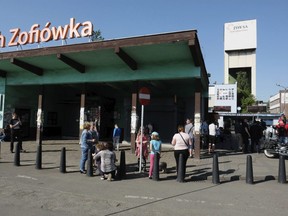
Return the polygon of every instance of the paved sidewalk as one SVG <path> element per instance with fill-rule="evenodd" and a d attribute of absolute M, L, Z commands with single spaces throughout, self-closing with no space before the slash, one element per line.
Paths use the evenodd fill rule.
<path fill-rule="evenodd" d="M 247 156 L 251 154 L 254 181 L 258 182 L 278 179 L 279 159 L 267 159 L 263 153 L 245 154 L 223 150 L 216 150 L 218 157 L 218 161 L 220 182 L 242 180 L 246 180 L 246 174 Z M 61 151 L 64 146 L 66 150 L 66 167 L 67 173 L 79 172 L 79 163 L 81 154 L 79 145 L 77 140 L 51 140 L 47 141 L 43 141 L 42 148 L 42 169 L 54 170 L 58 175 L 60 165 Z M 212 181 L 212 175 L 213 155 L 208 155 L 205 151 L 201 151 L 201 159 L 188 158 L 185 181 Z M 137 165 L 137 159 L 135 155 L 131 153 L 129 144 L 121 144 L 119 153 L 116 151 L 117 158 L 120 159 L 120 151 L 125 150 L 126 168 L 126 179 L 143 177 L 144 178 L 148 177 L 148 173 L 139 172 Z M 160 161 L 167 162 L 167 173 L 160 173 L 160 180 L 175 180 L 176 178 L 175 161 L 173 151 L 173 147 L 169 144 L 163 144 Z M 27 141 L 23 143 L 23 148 L 28 152 L 20 154 L 20 166 L 35 166 L 37 151 L 37 145 L 35 141 Z M 9 152 L 9 142 L 3 142 L 1 148 L 1 153 L 0 166 L 4 167 L 7 163 L 10 168 L 14 161 L 14 154 Z M 149 159 L 147 165 L 149 169 Z M 288 170 L 286 165 L 286 174 Z M 53 172 L 49 172 L 51 175 Z"/>
<path fill-rule="evenodd" d="M 131 153 L 130 146 L 125 144 L 121 145 L 121 150 L 125 150 L 126 168 L 126 175 L 124 179 L 112 182 L 106 181 L 101 181 L 99 176 L 90 177 L 79 173 L 80 147 L 77 140 L 55 140 L 51 141 L 43 141 L 42 150 L 42 169 L 38 170 L 35 165 L 37 152 L 37 142 L 24 142 L 23 146 L 28 152 L 20 154 L 20 166 L 14 166 L 14 154 L 9 152 L 9 143 L 4 142 L 1 149 L 0 170 L 0 202 L 1 214 L 12 216 L 16 215 L 47 216 L 69 215 L 70 216 L 103 215 L 107 216 L 122 215 L 128 216 L 133 215 L 145 216 L 157 215 L 161 216 L 178 215 L 210 215 L 237 216 L 274 215 L 283 216 L 288 214 L 282 209 L 287 209 L 286 193 L 282 193 L 287 189 L 287 184 L 281 184 L 277 182 L 279 160 L 265 158 L 264 154 L 252 154 L 254 177 L 254 184 L 245 184 L 247 155 L 241 153 L 218 150 L 220 184 L 212 184 L 212 168 L 213 160 L 212 155 L 208 155 L 202 152 L 202 160 L 188 159 L 187 168 L 186 183 L 180 183 L 176 181 L 175 163 L 172 145 L 164 144 L 160 160 L 168 163 L 168 172 L 159 174 L 159 181 L 148 180 L 148 173 L 138 173 L 136 156 Z M 64 146 L 66 150 L 66 174 L 60 173 L 60 166 L 61 150 Z M 118 159 L 121 152 L 116 152 Z"/>

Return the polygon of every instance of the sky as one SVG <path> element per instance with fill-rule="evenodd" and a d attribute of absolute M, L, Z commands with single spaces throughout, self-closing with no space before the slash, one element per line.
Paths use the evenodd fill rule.
<path fill-rule="evenodd" d="M 87 0 L 83 1 L 75 0 L 51 0 L 47 1 L 35 0 L 16 0 L 12 1 L 2 1 L 0 5 L 1 9 L 0 18 L 0 33 L 11 36 L 10 29 L 19 28 L 23 31 L 29 31 L 33 24 L 39 24 L 42 30 L 47 22 L 51 22 L 51 27 L 64 26 L 70 22 L 70 18 L 75 18 L 77 22 L 91 21 L 95 31 L 99 29 L 105 39 L 113 39 L 186 30 L 197 30 L 207 72 L 211 74 L 210 83 L 222 84 L 224 80 L 224 23 L 256 19 L 257 23 L 256 75 L 256 99 L 267 102 L 270 96 L 274 95 L 288 86 L 288 0 L 144 0 Z M 67 44 L 88 42 L 88 38 L 67 40 Z M 44 43 L 44 47 L 61 45 L 61 41 Z M 0 48 L 0 52 L 17 51 L 16 47 L 11 48 Z M 35 44 L 22 46 L 23 50 L 38 48 Z"/>

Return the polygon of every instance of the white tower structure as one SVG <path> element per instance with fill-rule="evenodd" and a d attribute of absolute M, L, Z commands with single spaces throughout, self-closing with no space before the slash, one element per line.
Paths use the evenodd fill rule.
<path fill-rule="evenodd" d="M 248 79 L 250 83 L 251 92 L 256 98 L 256 57 L 257 37 L 257 33 L 256 20 L 249 20 L 245 21 L 241 21 L 237 22 L 225 23 L 224 30 L 224 84 L 232 84 L 236 83 L 237 73 L 241 72 L 245 72 Z"/>

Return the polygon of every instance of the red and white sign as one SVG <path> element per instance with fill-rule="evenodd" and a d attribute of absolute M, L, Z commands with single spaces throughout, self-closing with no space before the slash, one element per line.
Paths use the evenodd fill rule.
<path fill-rule="evenodd" d="M 142 87 L 139 91 L 139 100 L 141 105 L 148 105 L 150 102 L 150 90 L 148 88 L 144 87 Z"/>

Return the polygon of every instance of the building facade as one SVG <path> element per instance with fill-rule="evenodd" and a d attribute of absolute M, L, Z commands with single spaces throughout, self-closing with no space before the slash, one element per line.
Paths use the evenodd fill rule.
<path fill-rule="evenodd" d="M 224 28 L 224 84 L 232 84 L 238 81 L 236 79 L 240 72 L 244 73 L 249 83 L 252 94 L 256 97 L 256 59 L 257 37 L 257 31 L 256 20 L 246 20 L 248 21 L 233 22 L 229 23 L 225 23 Z"/>
<path fill-rule="evenodd" d="M 288 113 L 288 94 L 286 90 L 282 90 L 278 93 L 274 95 L 269 98 L 269 107 L 270 113 L 284 113 L 287 117 Z"/>
<path fill-rule="evenodd" d="M 210 85 L 209 88 L 209 109 L 208 107 L 209 112 L 218 112 L 233 113 L 237 113 L 237 83 L 235 84 L 224 84 L 218 85 L 220 84 Z"/>
<path fill-rule="evenodd" d="M 176 131 L 178 124 L 183 124 L 187 117 L 194 119 L 195 125 L 199 129 L 201 119 L 207 115 L 209 81 L 196 30 L 189 30 L 179 32 L 167 33 L 134 37 L 60 46 L 0 53 L 0 65 L 1 123 L 4 128 L 11 118 L 11 113 L 15 111 L 20 115 L 23 123 L 23 135 L 29 138 L 38 140 L 44 137 L 78 138 L 82 130 L 84 121 L 92 121 L 96 123 L 100 132 L 100 139 L 111 140 L 114 123 L 117 123 L 123 132 L 121 139 L 131 142 L 131 147 L 134 148 L 135 135 L 139 127 L 139 116 L 141 116 L 141 105 L 138 99 L 139 89 L 143 87 L 150 89 L 151 103 L 145 107 L 144 124 L 152 123 L 154 127 L 161 135 L 161 140 L 169 142 Z M 199 156 L 200 154 L 200 145 L 199 141 Z"/>

